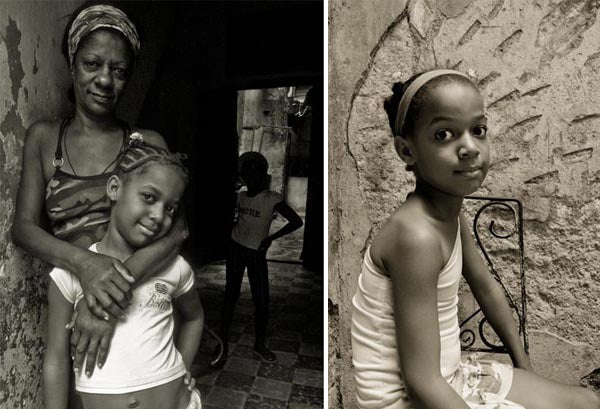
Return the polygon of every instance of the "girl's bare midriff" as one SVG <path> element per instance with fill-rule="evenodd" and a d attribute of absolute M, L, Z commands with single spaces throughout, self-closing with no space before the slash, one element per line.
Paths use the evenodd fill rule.
<path fill-rule="evenodd" d="M 185 409 L 188 405 L 190 400 L 191 394 L 184 382 L 184 377 L 181 377 L 165 384 L 151 388 L 128 393 L 118 394 L 99 394 L 81 393 L 81 397 L 85 409 L 127 409 L 131 408 L 142 409 Z"/>

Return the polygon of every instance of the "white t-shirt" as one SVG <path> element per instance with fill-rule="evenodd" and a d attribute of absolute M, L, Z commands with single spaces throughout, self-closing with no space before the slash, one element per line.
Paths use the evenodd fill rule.
<path fill-rule="evenodd" d="M 265 190 L 252 197 L 248 196 L 247 191 L 239 191 L 237 203 L 238 219 L 232 231 L 232 239 L 243 246 L 256 250 L 258 249 L 261 243 L 268 235 L 273 216 L 275 206 L 283 201 L 282 196 L 276 192 Z"/>
<path fill-rule="evenodd" d="M 96 368 L 90 378 L 82 370 L 75 378 L 76 390 L 87 393 L 104 394 L 120 394 L 146 389 L 167 383 L 184 375 L 186 371 L 181 355 L 175 347 L 173 336 L 173 310 L 172 301 L 194 287 L 194 277 L 192 269 L 182 257 L 178 256 L 172 264 L 134 289 L 131 303 L 126 313 L 126 318 L 117 322 L 106 362 L 102 368 Z M 72 274 L 62 269 L 54 268 L 49 274 L 66 300 L 75 304 L 84 296 L 78 279 Z M 88 248 L 96 253 L 96 243 Z"/>

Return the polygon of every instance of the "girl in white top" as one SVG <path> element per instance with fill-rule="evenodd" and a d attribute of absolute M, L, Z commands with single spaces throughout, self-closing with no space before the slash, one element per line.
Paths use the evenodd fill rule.
<path fill-rule="evenodd" d="M 586 389 L 559 384 L 535 374 L 520 341 L 519 334 L 503 292 L 492 277 L 478 253 L 461 210 L 463 198 L 480 187 L 488 170 L 490 155 L 487 125 L 482 98 L 473 82 L 464 74 L 450 70 L 433 70 L 414 77 L 405 83 L 394 86 L 394 94 L 385 104 L 393 131 L 396 151 L 416 177 L 416 189 L 388 219 L 366 252 L 357 292 L 353 300 L 352 343 L 357 385 L 357 401 L 361 408 L 493 409 L 514 408 L 541 409 L 600 409 L 598 395 Z M 475 356 L 461 359 L 457 310 L 458 282 L 462 273 L 491 325 L 509 351 L 514 367 L 479 359 Z"/>
<path fill-rule="evenodd" d="M 116 323 L 110 352 L 105 363 L 91 374 L 77 372 L 75 378 L 76 390 L 80 392 L 85 409 L 127 408 L 152 409 L 197 409 L 201 407 L 200 398 L 189 370 L 198 348 L 204 324 L 204 312 L 194 285 L 193 271 L 184 259 L 178 256 L 174 262 L 133 290 L 130 306 L 124 319 Z M 123 262 L 138 249 L 165 235 L 171 227 L 179 206 L 188 178 L 186 170 L 176 156 L 159 147 L 144 143 L 137 134 L 120 158 L 116 173 L 109 178 L 106 189 L 112 205 L 108 230 L 101 241 L 92 245 L 89 250 L 113 257 Z M 69 332 L 65 329 L 76 303 L 82 299 L 83 293 L 78 279 L 67 271 L 55 268 L 51 273 L 49 292 L 49 320 L 47 349 L 44 362 L 44 396 L 46 409 L 67 409 L 69 370 Z M 182 318 L 177 341 L 173 339 L 173 307 L 177 308 Z"/>

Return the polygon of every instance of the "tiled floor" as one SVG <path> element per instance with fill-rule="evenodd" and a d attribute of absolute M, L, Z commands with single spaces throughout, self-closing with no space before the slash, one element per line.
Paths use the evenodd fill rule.
<path fill-rule="evenodd" d="M 229 345 L 230 355 L 224 367 L 216 369 L 209 367 L 210 356 L 216 344 L 213 338 L 205 333 L 193 370 L 197 375 L 197 387 L 202 395 L 203 409 L 218 408 L 264 408 L 314 409 L 323 407 L 323 290 L 322 275 L 305 269 L 302 265 L 276 262 L 269 262 L 270 291 L 271 297 L 268 346 L 278 355 L 278 362 L 273 364 L 262 363 L 252 352 L 254 339 L 253 307 L 248 281 L 244 278 L 241 297 L 236 308 Z M 225 283 L 225 264 L 221 262 L 196 269 L 197 286 L 201 296 L 206 315 L 206 326 L 218 330 Z M 301 249 L 302 229 L 273 243 L 267 259 L 298 259 Z M 273 228 L 280 226 L 283 222 L 276 220 Z"/>

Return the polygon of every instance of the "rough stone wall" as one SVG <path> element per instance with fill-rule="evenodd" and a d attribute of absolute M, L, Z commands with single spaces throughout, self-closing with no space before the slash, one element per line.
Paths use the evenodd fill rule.
<path fill-rule="evenodd" d="M 4 1 L 0 3 L 0 349 L 0 408 L 42 408 L 41 379 L 41 368 L 46 328 L 46 314 L 47 268 L 26 255 L 12 244 L 10 234 L 21 167 L 21 153 L 26 128 L 37 119 L 59 117 L 70 107 L 67 102 L 68 70 L 60 51 L 60 41 L 66 20 L 61 19 L 75 8 L 81 1 L 44 2 Z"/>
<path fill-rule="evenodd" d="M 351 297 L 355 290 L 361 257 L 373 234 L 412 188 L 412 180 L 395 154 L 383 104 L 394 82 L 406 80 L 413 74 L 434 67 L 451 67 L 474 73 L 483 94 L 491 132 L 493 165 L 479 194 L 520 199 L 524 204 L 525 255 L 529 306 L 528 325 L 532 361 L 539 373 L 571 384 L 600 365 L 600 306 L 596 300 L 600 290 L 598 270 L 600 227 L 600 143 L 597 128 L 600 123 L 600 51 L 599 2 L 576 0 L 550 1 L 464 0 L 448 1 L 415 0 L 406 2 L 382 1 L 366 6 L 359 1 L 331 0 L 330 7 L 330 117 L 329 121 L 330 221 L 330 321 L 334 326 L 330 340 L 330 407 L 353 407 L 353 391 L 349 328 Z"/>

